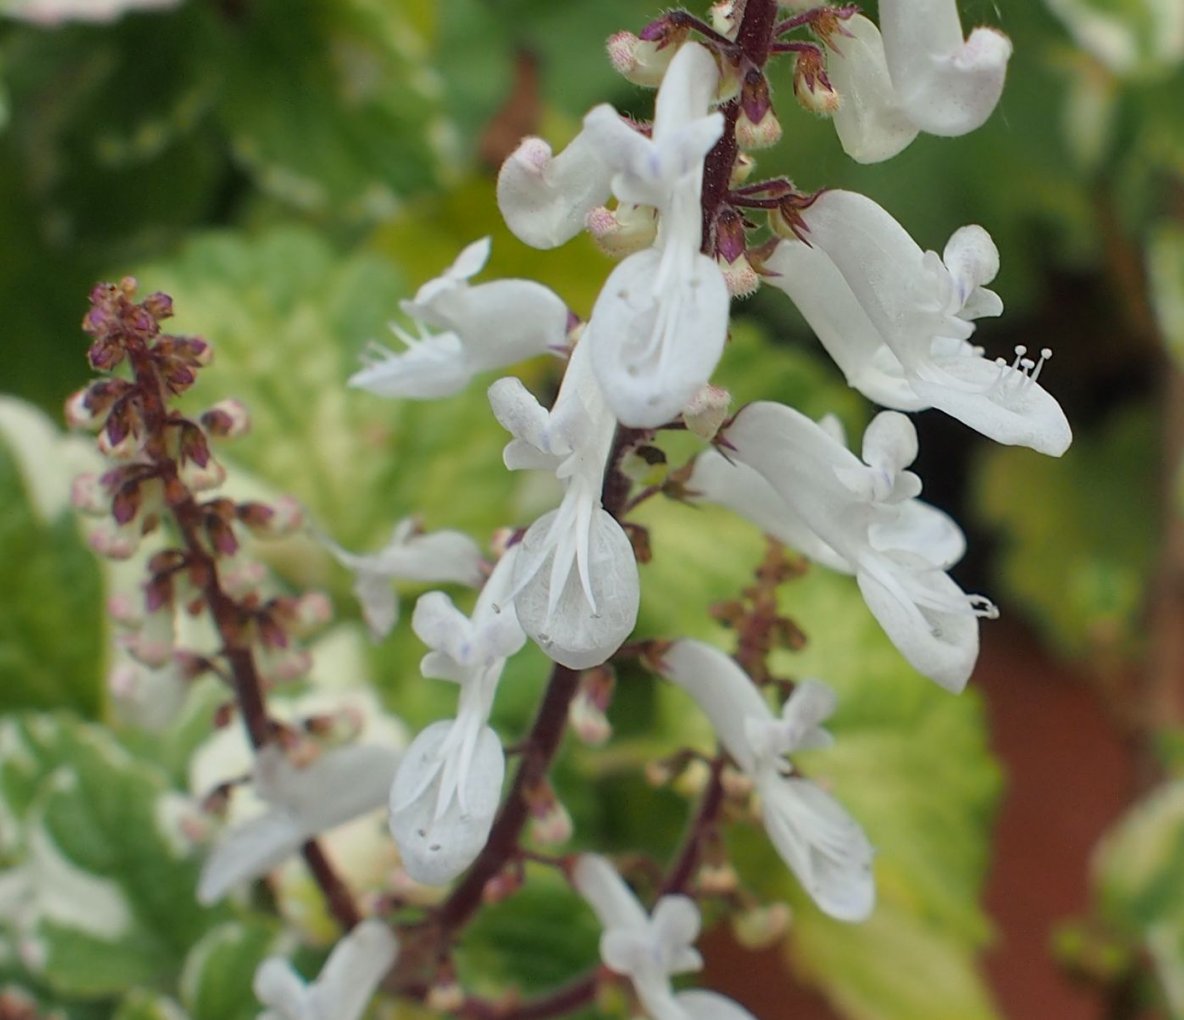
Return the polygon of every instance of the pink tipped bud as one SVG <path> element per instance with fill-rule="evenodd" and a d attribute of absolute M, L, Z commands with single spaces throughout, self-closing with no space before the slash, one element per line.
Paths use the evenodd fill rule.
<path fill-rule="evenodd" d="M 701 893 L 711 896 L 727 896 L 735 892 L 739 887 L 739 879 L 736 872 L 729 862 L 704 864 L 699 870 L 697 884 Z"/>
<path fill-rule="evenodd" d="M 118 560 L 128 559 L 135 554 L 139 546 L 141 535 L 139 527 L 135 525 L 119 526 L 112 520 L 108 519 L 99 524 L 88 533 L 88 543 L 94 552 L 107 558 Z"/>
<path fill-rule="evenodd" d="M 224 590 L 233 598 L 242 599 L 257 591 L 267 578 L 267 570 L 262 564 L 241 552 L 221 559 L 218 566 L 219 581 Z"/>
<path fill-rule="evenodd" d="M 182 483 L 192 492 L 202 492 L 218 488 L 225 480 L 226 472 L 223 466 L 214 458 L 210 456 L 205 465 L 198 464 L 196 460 L 185 460 L 180 464 L 178 473 Z"/>
<path fill-rule="evenodd" d="M 108 418 L 106 425 L 99 433 L 97 445 L 101 454 L 113 461 L 125 463 L 135 458 L 140 452 L 141 442 L 136 430 L 113 427 L 113 418 Z"/>
<path fill-rule="evenodd" d="M 331 601 L 325 593 L 318 591 L 306 592 L 294 602 L 293 629 L 300 636 L 319 629 L 331 621 L 333 617 L 333 609 Z"/>
<path fill-rule="evenodd" d="M 730 39 L 734 39 L 739 26 L 744 6 L 743 2 L 737 4 L 736 0 L 717 0 L 710 8 L 709 16 L 712 27 L 719 33 Z"/>
<path fill-rule="evenodd" d="M 84 388 L 68 397 L 64 406 L 64 416 L 67 424 L 70 428 L 81 429 L 96 429 L 101 425 L 104 415 L 95 413 L 89 405 L 90 388 Z"/>
<path fill-rule="evenodd" d="M 569 714 L 569 721 L 578 739 L 590 746 L 601 746 L 611 738 L 612 727 L 603 710 L 596 705 L 582 690 L 570 703 Z"/>
<path fill-rule="evenodd" d="M 736 124 L 736 135 L 737 143 L 742 149 L 749 150 L 769 147 L 776 144 L 781 138 L 782 130 L 779 120 L 770 106 L 755 123 L 742 109 Z"/>
<path fill-rule="evenodd" d="M 655 37 L 642 39 L 632 33 L 623 31 L 611 36 L 607 42 L 607 52 L 614 69 L 633 84 L 645 87 L 658 87 L 673 57 L 688 33 L 687 29 L 674 28 L 667 25 L 657 32 L 647 31 L 647 35 Z"/>
<path fill-rule="evenodd" d="M 733 917 L 732 927 L 737 943 L 750 950 L 758 950 L 768 948 L 780 942 L 788 930 L 792 919 L 792 913 L 788 905 L 781 903 L 774 903 L 763 906 L 753 907 Z"/>
<path fill-rule="evenodd" d="M 126 592 L 118 592 L 111 595 L 107 601 L 107 610 L 114 622 L 125 627 L 138 627 L 143 623 L 144 617 L 142 601 Z"/>
<path fill-rule="evenodd" d="M 170 604 L 146 615 L 139 629 L 130 632 L 120 637 L 119 642 L 131 655 L 144 665 L 154 668 L 159 668 L 165 665 L 171 660 L 175 641 L 175 614 Z"/>
<path fill-rule="evenodd" d="M 425 998 L 425 1004 L 428 1009 L 443 1014 L 457 1014 L 465 1004 L 465 995 L 463 990 L 454 978 L 441 982 L 437 982 L 430 987 Z"/>
<path fill-rule="evenodd" d="M 111 512 L 111 496 L 97 474 L 85 473 L 75 477 L 71 486 L 71 501 L 73 506 L 82 513 L 95 516 L 104 516 Z"/>
<path fill-rule="evenodd" d="M 793 78 L 793 90 L 799 105 L 810 112 L 825 116 L 833 115 L 841 106 L 841 97 L 833 87 L 826 73 L 824 57 L 821 50 L 807 50 L 798 54 L 795 62 Z"/>
<path fill-rule="evenodd" d="M 515 868 L 505 868 L 488 881 L 482 889 L 482 901 L 487 904 L 494 904 L 506 900 L 520 889 L 523 883 L 523 877 L 521 871 Z"/>
<path fill-rule="evenodd" d="M 690 400 L 682 412 L 684 421 L 689 431 L 707 441 L 713 440 L 722 424 L 727 419 L 731 402 L 730 392 L 725 389 L 711 384 L 705 384 Z"/>
<path fill-rule="evenodd" d="M 139 668 L 133 663 L 126 661 L 121 661 L 112 668 L 106 678 L 107 689 L 115 700 L 124 702 L 132 700 L 138 695 L 140 684 Z"/>
<path fill-rule="evenodd" d="M 259 670 L 264 679 L 270 683 L 277 684 L 292 682 L 306 675 L 312 667 L 313 662 L 311 654 L 305 649 L 290 644 L 285 648 L 271 648 L 261 645 L 258 657 Z"/>
<path fill-rule="evenodd" d="M 302 505 L 292 497 L 284 495 L 270 503 L 254 502 L 238 504 L 235 511 L 237 519 L 258 537 L 267 538 L 283 537 L 297 531 L 304 525 L 305 519 Z"/>
<path fill-rule="evenodd" d="M 761 282 L 761 278 L 744 254 L 729 263 L 720 257 L 717 261 L 731 297 L 739 299 L 749 297 L 759 289 Z"/>
<path fill-rule="evenodd" d="M 235 438 L 249 433 L 251 424 L 249 413 L 242 402 L 232 399 L 226 399 L 216 404 L 204 412 L 200 417 L 201 423 L 211 435 L 221 438 Z"/>
<path fill-rule="evenodd" d="M 544 779 L 526 793 L 531 820 L 530 829 L 532 838 L 539 844 L 548 846 L 566 843 L 571 838 L 573 831 L 573 824 L 569 813 L 558 799 L 551 784 Z"/>
<path fill-rule="evenodd" d="M 610 257 L 619 258 L 649 248 L 657 236 L 657 221 L 656 210 L 651 207 L 625 203 L 612 210 L 601 206 L 588 213 L 585 224 L 594 241 Z"/>

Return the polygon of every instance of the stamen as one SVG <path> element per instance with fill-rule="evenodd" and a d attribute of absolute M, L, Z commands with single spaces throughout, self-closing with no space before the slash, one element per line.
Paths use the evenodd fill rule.
<path fill-rule="evenodd" d="M 1052 350 L 1046 347 L 1041 349 L 1040 354 L 1040 360 L 1036 363 L 1035 367 L 1030 376 L 1032 384 L 1036 383 L 1040 375 L 1042 369 L 1046 362 L 1050 360 L 1052 356 Z"/>

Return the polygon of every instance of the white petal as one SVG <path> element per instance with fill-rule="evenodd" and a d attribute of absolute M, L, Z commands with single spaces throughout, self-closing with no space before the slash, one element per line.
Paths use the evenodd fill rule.
<path fill-rule="evenodd" d="M 912 391 L 899 360 L 885 344 L 884 339 L 827 253 L 817 246 L 811 246 L 797 240 L 789 239 L 780 242 L 764 267 L 776 274 L 765 278 L 767 283 L 784 291 L 793 301 L 815 334 L 843 373 L 850 385 L 875 402 L 902 411 L 920 410 L 927 405 Z"/>
<path fill-rule="evenodd" d="M 655 102 L 655 134 L 660 141 L 689 124 L 704 117 L 717 89 L 719 77 L 718 67 L 710 52 L 703 45 L 690 41 L 683 44 L 673 58 L 664 77 Z"/>
<path fill-rule="evenodd" d="M 684 951 L 697 940 L 701 926 L 700 910 L 689 897 L 680 895 L 662 896 L 655 906 L 650 924 L 657 942 L 663 949 L 672 968 L 670 974 L 701 969 L 702 961 L 696 953 L 691 957 L 684 957 Z"/>
<path fill-rule="evenodd" d="M 364 620 L 374 640 L 380 640 L 392 631 L 399 618 L 399 605 L 398 598 L 391 584 L 391 578 L 385 574 L 359 567 L 356 571 L 352 592 L 361 607 Z"/>
<path fill-rule="evenodd" d="M 599 295 L 583 342 L 591 347 L 593 366 L 607 402 L 620 422 L 633 427 L 655 427 L 675 418 L 700 388 L 709 381 L 722 352 L 727 330 L 729 296 L 723 276 L 715 261 L 698 253 L 688 254 L 685 266 L 672 266 L 681 258 L 676 251 L 651 249 L 631 255 L 613 270 Z"/>
<path fill-rule="evenodd" d="M 597 854 L 585 853 L 579 856 L 572 870 L 572 880 L 577 890 L 592 908 L 603 928 L 643 930 L 647 923 L 647 915 L 634 894 L 624 881 L 615 867 L 605 858 Z"/>
<path fill-rule="evenodd" d="M 732 1000 L 712 991 L 696 989 L 676 993 L 674 997 L 675 1002 L 689 1020 L 755 1020 L 754 1016 Z"/>
<path fill-rule="evenodd" d="M 978 620 L 966 595 L 947 574 L 920 561 L 911 566 L 884 556 L 868 561 L 856 575 L 860 589 L 869 608 L 895 646 L 912 666 L 947 690 L 957 694 L 963 689 L 973 670 L 979 647 Z"/>
<path fill-rule="evenodd" d="M 752 720 L 773 724 L 774 717 L 763 697 L 743 670 L 728 656 L 718 649 L 698 641 L 685 639 L 674 642 L 663 655 L 660 670 L 663 676 L 687 691 L 710 720 L 720 741 L 744 771 L 751 773 L 756 769 L 756 760 L 749 743 L 747 723 Z"/>
<path fill-rule="evenodd" d="M 776 849 L 820 908 L 835 919 L 854 922 L 866 919 L 874 909 L 875 889 L 871 866 L 873 852 L 860 826 L 834 799 L 808 780 L 783 777 L 769 770 L 758 781 L 765 827 Z"/>
<path fill-rule="evenodd" d="M 514 601 L 519 622 L 524 630 L 553 660 L 576 670 L 603 663 L 622 643 L 635 626 L 639 602 L 639 580 L 632 545 L 618 522 L 599 506 L 573 507 L 565 496 L 565 505 L 537 519 L 524 536 L 516 564 L 516 585 L 522 585 Z"/>
<path fill-rule="evenodd" d="M 219 900 L 241 883 L 261 877 L 277 867 L 298 850 L 309 835 L 300 820 L 284 809 L 274 808 L 262 815 L 229 829 L 214 847 L 203 866 L 196 893 L 199 904 L 208 905 Z"/>
<path fill-rule="evenodd" d="M 468 364 L 460 338 L 452 333 L 443 333 L 418 339 L 403 352 L 397 353 L 376 345 L 370 349 L 370 359 L 367 365 L 349 378 L 347 385 L 387 398 L 433 399 L 450 396 L 462 391 L 471 380 L 474 371 Z"/>
<path fill-rule="evenodd" d="M 963 304 L 976 289 L 990 283 L 999 271 L 1000 261 L 998 249 L 990 235 L 985 229 L 977 225 L 965 225 L 952 234 L 943 251 L 942 259 L 959 289 Z"/>
<path fill-rule="evenodd" d="M 392 748 L 370 743 L 359 743 L 325 751 L 311 763 L 302 767 L 294 766 L 279 749 L 269 747 L 260 752 L 256 760 L 255 787 L 261 797 L 292 812 L 309 835 L 326 831 L 383 804 L 401 755 Z"/>
<path fill-rule="evenodd" d="M 815 679 L 805 679 L 797 685 L 783 707 L 782 718 L 790 733 L 790 739 L 786 754 L 799 750 L 827 746 L 832 742 L 828 734 L 820 729 L 822 723 L 833 714 L 837 706 L 837 696 L 831 687 Z"/>
<path fill-rule="evenodd" d="M 288 961 L 279 957 L 267 957 L 258 967 L 253 979 L 253 992 L 263 1005 L 270 1007 L 285 1020 L 299 1020 L 303 1017 L 308 988 L 303 980 L 293 969 Z"/>
<path fill-rule="evenodd" d="M 730 461 L 715 449 L 707 449 L 696 458 L 692 474 L 685 484 L 692 499 L 702 499 L 726 507 L 757 526 L 764 532 L 810 559 L 838 572 L 853 573 L 852 566 L 815 534 L 759 472 L 738 461 Z"/>
<path fill-rule="evenodd" d="M 502 378 L 489 387 L 488 396 L 493 413 L 498 422 L 515 437 L 515 441 L 507 445 L 505 455 L 506 467 L 511 470 L 540 467 L 554 468 L 557 462 L 554 455 L 549 449 L 549 435 L 550 415 L 518 378 Z"/>
<path fill-rule="evenodd" d="M 526 138 L 504 163 L 500 171 L 497 184 L 498 205 L 508 227 L 519 239 L 536 248 L 548 249 L 563 244 L 582 229 L 587 213 L 604 203 L 610 192 L 611 171 L 601 159 L 597 148 L 581 132 L 559 156 L 553 158 L 550 146 L 539 138 Z"/>
<path fill-rule="evenodd" d="M 406 870 L 413 880 L 426 885 L 443 885 L 458 875 L 477 857 L 487 840 L 497 809 L 506 762 L 500 741 L 492 730 L 484 726 L 477 739 L 469 772 L 459 778 L 465 785 L 465 810 L 457 796 L 449 796 L 444 812 L 437 812 L 444 763 L 439 751 L 456 723 L 450 720 L 432 724 L 419 734 L 408 749 L 390 791 L 391 811 L 390 826 Z"/>
<path fill-rule="evenodd" d="M 837 32 L 830 39 L 835 51 L 827 58 L 827 73 L 841 100 L 839 108 L 832 117 L 841 145 L 845 152 L 858 162 L 866 164 L 887 160 L 907 147 L 919 132 L 899 103 L 889 75 L 880 32 L 873 23 L 861 15 L 856 15 L 843 22 L 851 37 Z"/>
<path fill-rule="evenodd" d="M 936 135 L 953 136 L 967 133 L 985 122 L 998 102 L 1012 48 L 1007 37 L 990 28 L 977 28 L 965 42 L 955 0 L 880 0 L 880 23 L 887 63 L 896 92 L 909 118 L 923 130 Z"/>
<path fill-rule="evenodd" d="M 395 962 L 398 946 L 394 935 L 383 922 L 372 919 L 362 922 L 336 944 L 309 996 L 309 1004 L 314 1020 L 359 1020 L 379 984 Z"/>
<path fill-rule="evenodd" d="M 1064 412 L 1054 397 L 1022 372 L 981 357 L 964 355 L 948 359 L 935 359 L 931 367 L 919 373 L 912 383 L 914 390 L 928 403 L 1000 443 L 1025 446 L 1052 456 L 1061 456 L 1072 442 L 1072 431 Z"/>
<path fill-rule="evenodd" d="M 554 292 L 532 280 L 504 279 L 466 288 L 440 304 L 439 312 L 447 328 L 459 335 L 465 347 L 467 363 L 473 373 L 503 368 L 562 346 L 567 336 L 568 308 Z"/>
<path fill-rule="evenodd" d="M 961 560 L 966 550 L 965 536 L 956 522 L 942 510 L 918 500 L 909 500 L 899 505 L 897 516 L 891 520 L 872 524 L 869 529 L 869 541 L 876 551 L 902 550 L 920 557 L 934 566 L 945 570 Z"/>

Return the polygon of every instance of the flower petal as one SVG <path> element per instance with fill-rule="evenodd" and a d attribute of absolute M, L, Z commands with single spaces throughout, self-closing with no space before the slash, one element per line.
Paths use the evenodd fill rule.
<path fill-rule="evenodd" d="M 308 1006 L 314 1020 L 356 1020 L 360 1018 L 382 979 L 394 964 L 398 951 L 398 943 L 389 928 L 381 921 L 369 919 L 359 924 L 337 943 L 314 986 L 310 989 Z"/>
<path fill-rule="evenodd" d="M 198 902 L 204 905 L 215 903 L 240 884 L 268 873 L 297 851 L 308 835 L 298 819 L 278 807 L 228 830 L 217 843 L 203 865 L 196 893 Z"/>
<path fill-rule="evenodd" d="M 593 366 L 607 402 L 618 420 L 632 427 L 656 427 L 675 418 L 700 388 L 709 381 L 722 352 L 726 337 L 729 306 L 728 288 L 716 261 L 697 253 L 686 253 L 685 266 L 675 266 L 681 256 L 671 249 L 649 249 L 630 256 L 614 268 L 596 301 L 584 340 L 591 348 Z"/>
<path fill-rule="evenodd" d="M 884 556 L 865 561 L 856 575 L 865 602 L 895 646 L 913 667 L 952 693 L 959 693 L 965 686 L 972 672 L 979 651 L 979 633 L 977 616 L 967 596 L 946 573 L 921 561 L 902 563 L 900 554 L 894 557 Z"/>
<path fill-rule="evenodd" d="M 892 84 L 885 59 L 884 46 L 878 27 L 862 15 L 856 15 L 843 22 L 848 34 L 835 33 L 829 42 L 834 52 L 827 57 L 827 73 L 842 102 L 832 117 L 843 150 L 859 163 L 868 164 L 883 161 L 899 153 L 915 139 L 919 131 L 901 106 Z"/>
<path fill-rule="evenodd" d="M 751 680 L 731 658 L 717 648 L 698 641 L 685 639 L 674 642 L 663 654 L 659 668 L 661 675 L 688 692 L 710 720 L 718 738 L 743 770 L 750 773 L 754 771 L 757 763 L 749 742 L 747 725 L 750 719 L 773 724 L 774 717 L 766 702 Z"/>
<path fill-rule="evenodd" d="M 771 841 L 804 888 L 824 912 L 840 921 L 864 921 L 874 909 L 875 887 L 871 867 L 873 852 L 860 826 L 841 805 L 809 780 L 784 777 L 770 770 L 758 780 L 763 820 Z"/>
<path fill-rule="evenodd" d="M 592 908 L 603 928 L 644 930 L 648 917 L 636 897 L 624 881 L 615 867 L 603 856 L 591 853 L 584 853 L 579 856 L 572 870 L 572 880 L 577 890 Z"/>
<path fill-rule="evenodd" d="M 887 65 L 901 104 L 914 124 L 933 135 L 958 136 L 980 127 L 993 111 L 1000 97 L 1012 45 L 1003 33 L 987 28 L 975 29 L 965 41 L 955 0 L 880 0 L 880 23 Z"/>
<path fill-rule="evenodd" d="M 390 827 L 410 878 L 425 885 L 442 885 L 454 878 L 470 865 L 485 845 L 497 808 L 506 764 L 500 741 L 491 729 L 483 726 L 477 738 L 469 771 L 458 779 L 465 784 L 465 810 L 457 796 L 448 795 L 444 811 L 438 811 L 444 766 L 441 750 L 457 722 L 450 720 L 433 723 L 418 735 L 407 751 L 390 790 Z"/>
<path fill-rule="evenodd" d="M 513 601 L 521 628 L 555 661 L 574 669 L 590 668 L 605 661 L 622 643 L 635 626 L 641 589 L 631 542 L 617 521 L 599 506 L 571 506 L 583 502 L 578 495 L 538 519 L 525 534 L 515 566 L 515 585 L 521 587 Z"/>
<path fill-rule="evenodd" d="M 443 333 L 415 339 L 403 336 L 408 348 L 398 354 L 380 345 L 372 345 L 367 352 L 366 365 L 349 378 L 346 384 L 386 398 L 435 399 L 460 393 L 469 383 L 475 371 L 467 363 L 461 339 L 453 333 Z"/>
<path fill-rule="evenodd" d="M 524 243 L 540 249 L 554 248 L 566 242 L 583 228 L 585 217 L 590 211 L 603 204 L 610 194 L 611 171 L 601 158 L 600 150 L 581 132 L 557 158 L 547 143 L 538 138 L 526 138 L 502 165 L 497 182 L 497 203 L 507 226 Z"/>
<path fill-rule="evenodd" d="M 755 1020 L 752 1014 L 732 1000 L 710 990 L 692 989 L 676 993 L 673 1000 L 683 1012 L 688 1020 Z"/>
<path fill-rule="evenodd" d="M 812 246 L 795 239 L 787 239 L 780 242 L 763 267 L 775 275 L 765 276 L 766 283 L 781 289 L 789 296 L 853 388 L 881 405 L 904 411 L 920 410 L 927 405 L 912 391 L 900 361 L 885 343 L 883 337 L 828 254 L 819 245 Z"/>

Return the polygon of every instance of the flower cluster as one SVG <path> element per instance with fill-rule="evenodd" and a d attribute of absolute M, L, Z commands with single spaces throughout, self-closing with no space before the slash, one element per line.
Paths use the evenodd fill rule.
<path fill-rule="evenodd" d="M 472 282 L 490 257 L 490 240 L 478 240 L 401 307 L 416 332 L 394 326 L 402 351 L 371 345 L 350 384 L 379 397 L 424 400 L 460 395 L 478 375 L 544 355 L 563 372 L 550 407 L 512 376 L 487 387 L 491 416 L 508 432 L 504 467 L 555 477 L 556 504 L 534 520 L 506 522 L 488 557 L 471 537 L 400 522 L 386 548 L 363 556 L 323 541 L 356 578 L 355 590 L 374 637 L 389 634 L 399 616 L 392 580 L 455 584 L 479 590 L 467 615 L 441 590 L 420 596 L 410 626 L 427 649 L 419 673 L 457 685 L 456 716 L 426 726 L 403 753 L 365 742 L 312 747 L 267 712 L 263 688 L 285 677 L 280 652 L 311 611 L 306 599 L 266 596 L 234 572 L 241 528 L 271 533 L 296 525 L 293 508 L 194 496 L 222 480 L 207 439 L 245 429 L 242 409 L 222 404 L 192 422 L 164 402 L 189 387 L 210 349 L 196 339 L 159 335 L 167 299 L 131 303 L 131 283 L 98 291 L 87 321 L 93 366 L 107 373 L 129 360 L 132 379 L 109 374 L 69 403 L 72 420 L 97 428 L 111 470 L 78 483 L 78 504 L 105 517 L 91 541 L 109 555 L 129 555 L 166 518 L 183 541 L 152 556 L 142 618 L 126 645 L 144 662 L 159 664 L 171 655 L 174 608 L 209 609 L 224 647 L 203 664 L 230 679 L 256 755 L 248 777 L 261 806 L 256 816 L 228 830 L 209 857 L 198 894 L 207 903 L 301 853 L 348 933 L 311 986 L 277 958 L 260 967 L 255 988 L 270 1017 L 358 1016 L 376 985 L 464 1015 L 515 1018 L 518 1007 L 469 998 L 458 986 L 451 950 L 481 903 L 514 894 L 530 861 L 562 870 L 603 925 L 601 958 L 654 1020 L 752 1020 L 743 1008 L 711 992 L 673 990 L 671 976 L 699 968 L 697 897 L 740 902 L 721 830 L 735 816 L 762 822 L 772 846 L 819 910 L 841 921 L 860 922 L 875 910 L 874 851 L 860 825 L 830 792 L 798 772 L 797 753 L 828 746 L 837 696 L 820 680 L 776 681 L 766 660 L 774 632 L 796 634 L 777 612 L 775 563 L 752 611 L 736 610 L 759 640 L 733 657 L 689 637 L 641 635 L 624 649 L 638 622 L 650 542 L 629 513 L 655 494 L 726 506 L 811 561 L 853 577 L 871 613 L 908 664 L 951 692 L 962 690 L 976 665 L 980 619 L 997 613 L 986 597 L 965 594 L 948 572 L 966 550 L 958 524 L 922 500 L 912 413 L 935 407 L 994 440 L 1060 456 L 1072 441 L 1065 415 L 1039 379 L 1051 353 L 993 360 L 972 342 L 978 319 L 1000 315 L 997 248 L 980 225 L 956 230 L 941 254 L 922 249 L 884 208 L 843 189 L 804 194 L 785 176 L 752 182 L 754 151 L 782 135 L 765 67 L 774 59 L 792 60 L 796 101 L 833 119 L 843 150 L 863 163 L 898 154 L 919 132 L 956 136 L 982 125 L 999 100 L 1011 47 L 1004 35 L 981 27 L 965 37 L 953 0 L 881 0 L 879 27 L 850 7 L 813 6 L 781 19 L 775 0 L 720 0 L 708 22 L 680 10 L 608 41 L 611 60 L 631 80 L 658 89 L 651 123 L 597 105 L 560 154 L 540 138 L 524 138 L 500 168 L 496 201 L 513 235 L 537 249 L 561 247 L 584 229 L 615 259 L 585 322 L 542 284 L 518 279 Z M 591 744 L 608 741 L 614 657 L 636 657 L 703 710 L 719 742 L 713 756 L 683 747 L 675 755 L 707 764 L 700 805 L 647 913 L 606 857 L 552 857 L 572 827 L 548 777 L 568 724 Z M 725 353 L 732 303 L 766 284 L 789 295 L 851 386 L 881 406 L 852 453 L 837 421 L 761 400 L 729 414 L 730 396 L 711 381 Z M 407 884 L 453 887 L 396 937 L 358 912 L 316 843 L 318 835 L 385 801 Z M 508 749 L 490 723 L 504 668 L 530 640 L 554 663 L 530 731 Z M 697 455 L 656 482 L 634 466 L 664 464 L 659 434 L 685 430 L 704 441 Z M 600 971 L 519 1012 L 543 1018 L 590 1002 L 604 974 Z M 389 906 L 411 902 L 392 888 Z M 517 765 L 503 797 L 509 759 Z"/>

